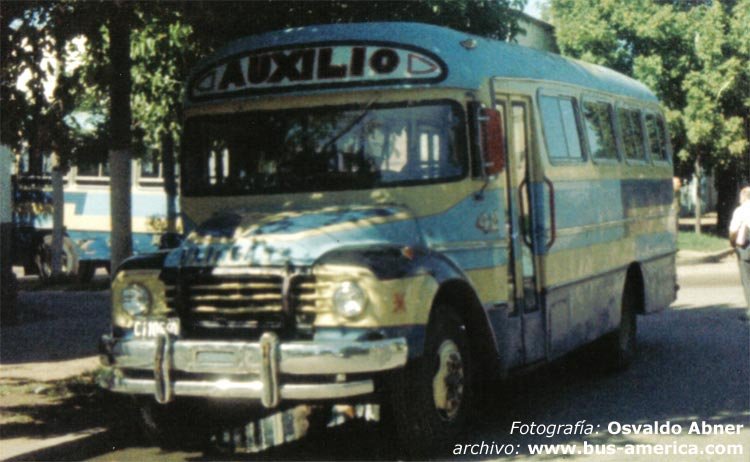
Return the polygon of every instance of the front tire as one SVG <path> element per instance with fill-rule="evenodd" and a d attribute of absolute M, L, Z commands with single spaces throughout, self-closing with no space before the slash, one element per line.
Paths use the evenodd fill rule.
<path fill-rule="evenodd" d="M 205 449 L 208 445 L 211 429 L 204 409 L 195 406 L 193 402 L 176 401 L 165 405 L 160 404 L 151 399 L 145 398 L 138 400 L 137 404 L 142 432 L 149 441 L 164 449 Z"/>
<path fill-rule="evenodd" d="M 428 326 L 424 356 L 417 362 L 398 372 L 392 384 L 391 395 L 391 414 L 398 436 L 414 457 L 425 457 L 451 443 L 466 426 L 472 413 L 475 399 L 475 379 L 474 366 L 463 320 L 451 306 L 437 305 Z"/>
<path fill-rule="evenodd" d="M 44 236 L 35 253 L 34 260 L 40 279 L 44 282 L 48 282 L 53 278 L 52 261 L 52 246 L 53 236 L 50 234 Z M 76 275 L 78 270 L 78 256 L 73 241 L 68 237 L 64 235 L 63 240 L 61 258 L 61 276 L 66 277 L 71 277 Z"/>
<path fill-rule="evenodd" d="M 78 282 L 85 283 L 91 282 L 96 271 L 96 265 L 91 261 L 80 261 L 78 270 L 77 274 L 77 278 Z"/>

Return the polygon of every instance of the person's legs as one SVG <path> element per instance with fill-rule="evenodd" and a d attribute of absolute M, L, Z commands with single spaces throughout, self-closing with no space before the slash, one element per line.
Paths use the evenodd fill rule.
<path fill-rule="evenodd" d="M 747 310 L 745 316 L 746 319 L 750 320 L 750 261 L 748 261 L 738 258 L 738 262 L 740 273 L 740 277 L 744 292 L 746 303 L 746 308 Z"/>

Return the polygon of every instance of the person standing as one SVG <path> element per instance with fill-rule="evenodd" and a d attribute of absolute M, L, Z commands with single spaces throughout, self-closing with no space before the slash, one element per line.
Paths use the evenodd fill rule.
<path fill-rule="evenodd" d="M 729 234 L 730 244 L 734 247 L 737 254 L 741 281 L 745 296 L 747 311 L 745 315 L 746 319 L 750 320 L 750 186 L 746 186 L 741 189 L 739 197 L 739 205 L 734 211 L 729 228 Z"/>

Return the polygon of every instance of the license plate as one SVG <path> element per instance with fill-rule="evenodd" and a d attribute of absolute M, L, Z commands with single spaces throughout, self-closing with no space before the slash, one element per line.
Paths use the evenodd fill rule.
<path fill-rule="evenodd" d="M 169 318 L 171 319 L 159 320 L 138 320 L 134 321 L 133 331 L 136 338 L 153 338 L 166 335 L 179 336 L 180 332 L 180 323 L 178 318 Z"/>

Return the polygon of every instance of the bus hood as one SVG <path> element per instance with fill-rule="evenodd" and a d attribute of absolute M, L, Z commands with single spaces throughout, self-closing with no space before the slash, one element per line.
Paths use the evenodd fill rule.
<path fill-rule="evenodd" d="M 376 245 L 421 246 L 423 242 L 416 219 L 411 211 L 404 207 L 383 205 L 379 206 L 364 206 L 330 207 L 313 210 L 265 213 L 245 210 L 226 211 L 218 213 L 203 223 L 187 237 L 182 246 L 170 253 L 165 262 L 166 267 L 188 266 L 193 267 L 236 266 L 280 266 L 290 264 L 297 266 L 308 266 L 329 251 L 346 247 Z"/>

